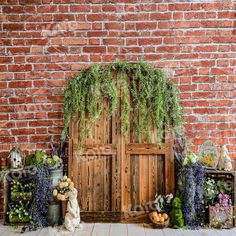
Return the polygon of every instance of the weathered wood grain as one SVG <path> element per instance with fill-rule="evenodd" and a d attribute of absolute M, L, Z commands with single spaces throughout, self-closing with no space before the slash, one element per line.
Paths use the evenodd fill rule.
<path fill-rule="evenodd" d="M 155 144 L 158 130 L 154 129 L 151 136 L 152 144 L 147 143 L 147 137 L 141 137 L 142 142 L 138 144 L 139 138 L 136 128 L 135 119 L 141 120 L 134 111 L 130 111 L 130 131 L 127 138 L 121 132 L 121 116 L 123 107 L 122 88 L 120 90 L 121 96 L 117 112 L 109 119 L 107 115 L 109 108 L 109 104 L 104 100 L 104 109 L 100 119 L 96 120 L 94 127 L 94 135 L 91 137 L 87 137 L 83 146 L 83 152 L 80 156 L 77 149 L 80 136 L 80 125 L 77 121 L 79 117 L 77 113 L 70 127 L 69 152 L 69 173 L 78 190 L 78 198 L 83 214 L 83 219 L 91 220 L 92 219 L 96 221 L 96 216 L 99 220 L 103 219 L 107 221 L 108 211 L 112 214 L 109 216 L 117 222 L 118 217 L 117 213 L 121 213 L 120 216 L 133 211 L 147 212 L 152 209 L 152 205 L 155 195 L 167 193 L 174 191 L 174 167 L 173 138 L 166 133 L 163 139 L 163 145 L 159 147 Z M 98 213 L 106 212 L 102 217 L 98 217 Z M 133 217 L 136 223 L 141 218 Z M 119 218 L 122 222 L 123 217 Z"/>

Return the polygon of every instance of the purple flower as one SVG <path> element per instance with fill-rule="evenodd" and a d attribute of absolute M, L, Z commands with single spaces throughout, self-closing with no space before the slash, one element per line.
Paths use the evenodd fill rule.
<path fill-rule="evenodd" d="M 223 197 L 224 196 L 220 193 L 218 196 L 219 199 L 222 199 Z"/>
<path fill-rule="evenodd" d="M 228 199 L 230 197 L 226 194 L 224 194 L 223 197 L 224 199 Z"/>

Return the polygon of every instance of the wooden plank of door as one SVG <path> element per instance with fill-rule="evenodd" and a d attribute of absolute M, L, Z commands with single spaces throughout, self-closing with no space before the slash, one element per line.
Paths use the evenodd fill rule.
<path fill-rule="evenodd" d="M 148 200 L 148 178 L 149 174 L 150 174 L 148 170 L 148 156 L 146 155 L 139 155 L 138 160 L 139 158 L 139 183 L 138 183 L 140 187 L 139 186 L 139 190 L 140 202 L 139 201 L 140 206 L 142 209 L 143 211 L 143 208 L 146 204 L 146 200 Z"/>
<path fill-rule="evenodd" d="M 100 156 L 94 156 L 94 175 L 93 173 L 94 185 L 92 190 L 91 188 L 92 194 L 92 199 L 94 206 L 93 211 L 103 211 L 104 195 L 103 196 L 104 190 L 104 184 L 103 179 L 105 178 L 103 170 L 103 166 L 105 161 L 105 157 L 104 159 Z"/>
<path fill-rule="evenodd" d="M 76 187 L 78 186 L 78 175 L 77 177 L 78 171 L 78 164 L 80 156 L 79 157 L 78 148 L 77 144 L 75 148 L 73 145 L 73 159 L 71 163 L 71 171 L 69 171 L 70 176 Z M 75 118 L 73 130 L 72 129 L 73 134 L 73 144 L 76 143 L 78 143 L 79 137 L 79 122 L 78 124 L 79 115 L 80 114 L 76 113 Z M 77 141 L 74 142 L 74 140 L 75 140 Z M 73 173 L 70 173 L 71 172 Z"/>
<path fill-rule="evenodd" d="M 129 155 L 130 161 L 131 164 L 129 165 L 131 166 L 130 171 L 131 191 L 130 195 L 131 199 L 131 207 L 127 210 L 135 211 L 139 209 L 136 209 L 136 208 L 139 203 L 140 196 L 139 193 L 139 161 L 138 157 L 135 157 L 135 155 Z"/>
<path fill-rule="evenodd" d="M 166 194 L 170 193 L 174 193 L 175 182 L 174 177 L 174 149 L 173 151 L 174 143 L 173 136 L 172 132 L 166 129 L 165 135 L 165 146 L 167 151 L 165 157 L 165 190 Z"/>
<path fill-rule="evenodd" d="M 153 144 L 135 143 L 130 143 L 126 145 L 126 154 L 131 154 L 148 155 L 153 155 L 162 154 L 166 154 L 168 147 L 164 146 L 162 147 L 158 147 L 157 144 Z"/>
<path fill-rule="evenodd" d="M 116 154 L 117 150 L 116 146 L 113 144 L 87 144 L 83 146 L 83 155 L 87 156 L 102 155 L 111 155 Z M 76 146 L 75 147 L 76 149 Z"/>
<path fill-rule="evenodd" d="M 89 156 L 88 174 L 89 176 L 88 193 L 88 211 L 95 211 L 96 202 L 94 202 L 94 195 L 95 179 L 95 165 L 96 163 L 95 156 L 91 156 L 90 158 Z"/>
<path fill-rule="evenodd" d="M 156 174 L 157 168 L 157 164 L 156 166 L 155 161 L 158 157 L 153 155 L 149 155 L 148 166 L 149 164 L 149 187 L 148 192 L 149 190 L 149 198 L 150 202 L 151 200 L 153 201 L 155 197 L 156 193 L 157 185 L 157 178 L 156 180 L 157 172 Z M 150 207 L 150 204 L 149 205 Z"/>
<path fill-rule="evenodd" d="M 111 180 L 112 176 L 111 171 L 111 166 L 112 156 L 106 156 L 102 158 L 104 159 L 103 167 L 103 184 L 104 188 L 103 195 L 103 204 L 104 208 L 103 211 L 111 211 L 111 195 L 110 197 L 111 191 L 111 184 L 112 184 Z"/>
<path fill-rule="evenodd" d="M 112 136 L 112 144 L 116 149 L 114 153 L 112 155 L 112 182 L 111 180 L 112 186 L 112 194 L 111 199 L 112 203 L 111 208 L 113 212 L 121 211 L 121 160 L 120 141 L 120 117 L 119 119 L 120 112 L 116 112 L 119 113 L 112 116 L 112 124 L 111 128 Z"/>

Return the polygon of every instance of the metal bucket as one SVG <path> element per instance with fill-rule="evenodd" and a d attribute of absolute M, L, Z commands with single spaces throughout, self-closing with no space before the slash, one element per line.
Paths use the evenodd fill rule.
<path fill-rule="evenodd" d="M 63 167 L 62 167 L 58 169 L 52 169 L 48 170 L 50 171 L 50 176 L 52 187 L 55 188 L 63 177 Z"/>
<path fill-rule="evenodd" d="M 59 201 L 51 201 L 49 207 L 49 211 L 48 211 L 50 223 L 51 227 L 52 226 L 60 225 L 61 221 L 61 205 Z"/>
<path fill-rule="evenodd" d="M 63 167 L 62 167 L 58 169 L 51 169 L 49 170 L 50 174 L 50 178 L 52 189 L 54 189 L 58 184 L 63 177 Z M 53 195 L 54 194 L 51 194 L 50 201 L 54 201 L 55 199 Z"/>

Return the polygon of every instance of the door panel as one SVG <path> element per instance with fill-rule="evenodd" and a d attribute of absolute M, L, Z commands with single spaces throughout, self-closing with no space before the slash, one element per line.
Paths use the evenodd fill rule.
<path fill-rule="evenodd" d="M 78 197 L 81 211 L 111 211 L 111 193 L 112 187 L 111 189 L 112 161 L 112 156 L 105 156 L 101 155 L 99 156 L 88 156 L 86 157 L 82 156 L 79 162 L 78 175 L 79 173 L 79 180 L 78 191 L 79 195 Z"/>
<path fill-rule="evenodd" d="M 130 163 L 131 169 L 130 173 L 131 179 L 130 177 L 131 183 L 131 206 L 130 210 L 132 211 L 145 210 L 149 210 L 152 205 L 152 202 L 156 194 L 160 194 L 165 191 L 164 186 L 163 172 L 164 166 L 163 155 L 156 156 L 158 155 L 130 155 Z"/>
<path fill-rule="evenodd" d="M 79 134 L 78 114 L 76 114 L 75 119 L 71 124 L 70 128 L 69 149 L 69 175 L 73 180 L 78 191 L 78 200 L 81 208 L 82 220 L 101 221 L 105 220 L 110 221 L 121 219 L 121 215 L 126 213 L 139 211 L 139 213 L 150 208 L 156 194 L 167 193 L 174 191 L 174 166 L 173 143 L 172 137 L 167 135 L 170 132 L 166 132 L 165 138 L 161 147 L 158 147 L 155 143 L 157 130 L 153 130 L 151 138 L 153 144 L 148 144 L 144 135 L 142 138 L 142 142 L 138 144 L 138 137 L 134 123 L 134 116 L 131 112 L 130 127 L 130 133 L 127 139 L 120 132 L 120 111 L 110 119 L 106 116 L 106 111 L 109 106 L 105 106 L 104 111 L 100 119 L 94 124 L 94 135 L 91 137 L 88 136 L 83 147 L 83 152 L 80 156 L 78 152 Z M 127 214 L 128 218 L 131 214 Z"/>

